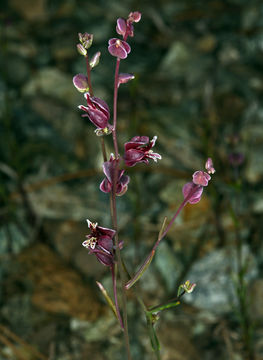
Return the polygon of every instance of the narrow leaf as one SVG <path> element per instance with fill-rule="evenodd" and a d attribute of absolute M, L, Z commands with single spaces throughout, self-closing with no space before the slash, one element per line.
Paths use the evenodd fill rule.
<path fill-rule="evenodd" d="M 108 304 L 112 310 L 118 321 L 118 317 L 117 313 L 116 308 L 112 300 L 108 294 L 106 290 L 100 282 L 96 281 L 97 284 L 102 293 Z"/>
<path fill-rule="evenodd" d="M 148 308 L 148 313 L 152 313 L 151 314 L 159 312 L 163 310 L 165 310 L 180 305 L 180 301 L 178 300 L 169 302 L 153 307 L 149 309 Z"/>
<path fill-rule="evenodd" d="M 159 351 L 160 349 L 160 345 L 155 331 L 154 326 L 152 322 L 152 317 L 149 313 L 149 315 L 147 315 L 147 325 L 150 339 L 152 347 L 152 348 L 156 353 L 158 359 L 160 355 Z"/>
<path fill-rule="evenodd" d="M 155 250 L 152 250 L 152 251 L 148 257 L 146 259 L 137 272 L 132 279 L 127 282 L 125 286 L 125 287 L 127 290 L 131 288 L 140 278 L 146 270 L 150 264 L 154 256 L 155 252 Z"/>

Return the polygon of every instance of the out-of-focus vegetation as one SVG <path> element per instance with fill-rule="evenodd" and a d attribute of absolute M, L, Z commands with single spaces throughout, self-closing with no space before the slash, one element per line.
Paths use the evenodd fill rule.
<path fill-rule="evenodd" d="M 263 3 L 257 0 L 245 1 L 241 0 L 129 1 L 33 0 L 3 0 L 0 5 L 0 253 L 0 359 L 48 359 L 65 360 L 102 359 L 123 359 L 122 340 L 118 325 L 94 284 L 97 279 L 110 289 L 110 273 L 80 246 L 87 232 L 86 217 L 105 226 L 110 226 L 108 196 L 99 191 L 98 184 L 104 178 L 101 170 L 102 160 L 93 127 L 76 108 L 85 101 L 72 85 L 72 76 L 85 70 L 84 60 L 76 51 L 77 33 L 86 31 L 95 35 L 91 52 L 102 51 L 100 64 L 91 72 L 95 95 L 112 104 L 114 60 L 107 51 L 107 40 L 114 36 L 117 17 L 126 17 L 131 10 L 142 11 L 142 21 L 136 25 L 135 36 L 129 43 L 133 49 L 127 60 L 121 62 L 121 71 L 134 73 L 137 78 L 119 89 L 119 139 L 122 144 L 135 135 L 158 135 L 157 150 L 164 159 L 156 165 L 138 166 L 128 171 L 131 178 L 127 194 L 118 200 L 120 232 L 126 247 L 122 250 L 130 271 L 134 272 L 155 240 L 164 216 L 171 216 L 182 199 L 182 185 L 191 179 L 192 172 L 202 168 L 208 156 L 213 158 L 216 172 L 200 203 L 187 207 L 159 249 L 152 264 L 140 281 L 142 295 L 149 306 L 176 295 L 177 285 L 187 278 L 197 283 L 196 290 L 186 298 L 181 307 L 163 314 L 157 325 L 164 359 L 174 360 L 217 359 L 263 359 L 263 329 L 262 325 L 263 267 L 262 225 L 263 201 L 262 177 L 263 173 Z M 135 359 L 153 359 L 143 319 L 131 291 L 128 308 L 132 351 Z M 113 145 L 106 139 L 109 152 Z"/>

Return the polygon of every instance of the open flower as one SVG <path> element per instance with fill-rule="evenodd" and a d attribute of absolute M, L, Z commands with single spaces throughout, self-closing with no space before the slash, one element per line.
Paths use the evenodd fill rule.
<path fill-rule="evenodd" d="M 103 166 L 103 170 L 106 177 L 101 183 L 100 186 L 100 190 L 106 193 L 107 193 L 111 192 L 113 185 L 114 173 L 116 166 L 117 162 L 114 158 L 113 154 L 111 154 L 110 160 L 106 162 L 104 162 Z M 130 180 L 129 176 L 125 175 L 124 174 L 124 170 L 118 170 L 117 180 L 116 187 L 116 195 L 120 195 L 118 196 L 124 195 L 128 188 L 128 184 Z"/>
<path fill-rule="evenodd" d="M 209 181 L 211 178 L 211 176 L 207 173 L 203 171 L 196 171 L 193 175 L 193 182 L 194 184 L 203 186 L 207 186 Z"/>
<path fill-rule="evenodd" d="M 203 191 L 203 187 L 208 185 L 209 180 L 210 181 L 211 177 L 207 172 L 203 171 L 196 171 L 193 175 L 193 179 L 192 181 L 185 184 L 182 191 L 184 196 L 185 201 L 191 203 L 189 204 L 194 204 L 199 202 L 201 198 Z M 212 174 L 216 171 L 213 167 L 213 163 L 211 158 L 208 158 L 207 162 L 206 162 L 205 166 L 208 172 Z"/>
<path fill-rule="evenodd" d="M 126 59 L 131 50 L 130 46 L 127 42 L 116 38 L 113 38 L 108 41 L 109 47 L 108 45 L 108 50 L 110 53 L 112 55 L 121 59 Z"/>
<path fill-rule="evenodd" d="M 157 160 L 163 158 L 157 153 L 155 153 L 151 150 L 154 146 L 157 139 L 157 135 L 156 137 L 155 135 L 151 141 L 149 141 L 149 137 L 145 136 L 134 136 L 129 142 L 125 143 L 125 149 L 124 160 L 126 165 L 130 167 L 134 166 L 138 163 L 143 162 L 147 164 L 150 163 L 148 159 L 152 159 L 156 162 L 158 161 Z"/>
<path fill-rule="evenodd" d="M 86 240 L 81 244 L 88 249 L 90 254 L 95 254 L 99 262 L 106 266 L 112 266 L 114 263 L 113 242 L 113 238 L 116 232 L 115 230 L 98 226 L 98 224 L 90 222 L 87 218 L 88 226 L 91 232 L 89 235 L 86 235 Z"/>
<path fill-rule="evenodd" d="M 77 106 L 88 114 L 82 114 L 83 117 L 87 116 L 92 123 L 99 129 L 109 129 L 112 127 L 108 123 L 110 116 L 110 112 L 107 103 L 99 98 L 90 96 L 89 92 L 86 92 L 84 95 L 87 101 L 87 106 L 81 105 Z"/>

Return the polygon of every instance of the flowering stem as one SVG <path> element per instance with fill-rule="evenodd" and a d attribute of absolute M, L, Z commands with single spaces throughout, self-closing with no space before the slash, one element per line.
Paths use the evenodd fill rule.
<path fill-rule="evenodd" d="M 115 154 L 115 158 L 118 159 L 119 154 L 118 153 L 117 133 L 117 107 L 118 89 L 118 79 L 120 62 L 120 58 L 117 58 L 115 71 L 114 90 L 114 94 L 113 113 L 113 131 L 112 131 L 114 147 Z"/>
<path fill-rule="evenodd" d="M 118 304 L 117 292 L 116 279 L 116 275 L 114 267 L 116 266 L 112 265 L 111 267 L 112 279 L 113 285 L 114 297 L 116 310 L 119 321 L 122 328 L 122 329 L 124 328 L 123 323 L 120 312 Z"/>
<path fill-rule="evenodd" d="M 176 212 L 167 226 L 163 232 L 162 230 L 164 226 L 162 226 L 162 228 L 159 234 L 158 238 L 151 251 L 142 265 L 133 277 L 126 283 L 125 288 L 128 289 L 132 287 L 135 283 L 141 276 L 145 270 L 149 265 L 150 261 L 151 262 L 157 248 L 161 241 L 166 235 L 170 229 L 178 215 L 197 190 L 199 186 L 200 185 L 195 185 L 189 193 L 181 204 Z"/>
<path fill-rule="evenodd" d="M 104 139 L 103 137 L 104 136 L 100 137 L 101 145 L 102 153 L 104 162 L 108 161 L 107 160 L 107 155 Z"/>
<path fill-rule="evenodd" d="M 119 170 L 119 163 L 118 159 L 119 155 L 118 153 L 117 132 L 117 108 L 118 86 L 118 80 L 119 72 L 120 60 L 121 59 L 117 58 L 115 71 L 114 86 L 114 91 L 113 114 L 113 129 L 112 133 L 113 139 L 116 164 L 114 171 L 113 181 L 112 198 L 112 203 L 111 205 L 112 211 L 113 227 L 116 232 L 115 237 L 115 243 L 117 259 L 118 268 L 120 273 L 121 283 L 121 288 L 122 306 L 124 326 L 124 337 L 128 360 L 131 360 L 128 329 L 127 312 L 127 304 L 125 286 L 125 281 L 126 281 L 122 266 L 122 261 L 120 252 L 118 236 L 117 219 L 116 196 L 117 175 Z"/>
<path fill-rule="evenodd" d="M 89 61 L 88 52 L 85 56 L 86 63 L 87 69 L 88 84 L 90 96 L 92 97 L 93 96 L 93 92 L 91 82 L 91 71 Z"/>

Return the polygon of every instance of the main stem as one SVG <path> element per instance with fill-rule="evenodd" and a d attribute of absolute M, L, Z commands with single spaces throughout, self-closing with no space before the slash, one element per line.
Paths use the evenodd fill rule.
<path fill-rule="evenodd" d="M 93 92 L 91 82 L 91 71 L 89 61 L 88 52 L 85 57 L 87 69 L 88 84 L 90 96 L 92 97 L 93 96 Z"/>
<path fill-rule="evenodd" d="M 117 138 L 117 108 L 118 86 L 118 80 L 119 72 L 120 60 L 121 59 L 117 58 L 115 71 L 114 88 L 113 116 L 113 129 L 112 134 L 113 138 L 114 150 L 116 162 L 115 163 L 116 165 L 114 171 L 113 187 L 112 194 L 112 210 L 113 226 L 116 232 L 115 239 L 116 251 L 118 268 L 120 273 L 121 283 L 121 292 L 122 304 L 124 328 L 124 337 L 128 360 L 131 360 L 131 356 L 130 349 L 128 329 L 127 310 L 127 305 L 125 285 L 126 280 L 124 272 L 122 266 L 122 262 L 119 245 L 118 232 L 117 219 L 116 196 L 117 178 L 119 170 L 119 156 Z"/>

